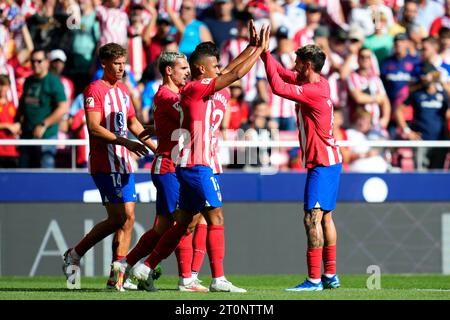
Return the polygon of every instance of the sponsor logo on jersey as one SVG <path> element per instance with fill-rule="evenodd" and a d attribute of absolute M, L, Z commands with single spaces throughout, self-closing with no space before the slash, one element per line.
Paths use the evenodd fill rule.
<path fill-rule="evenodd" d="M 85 104 L 87 108 L 94 108 L 94 98 L 92 97 L 87 97 L 85 100 Z"/>

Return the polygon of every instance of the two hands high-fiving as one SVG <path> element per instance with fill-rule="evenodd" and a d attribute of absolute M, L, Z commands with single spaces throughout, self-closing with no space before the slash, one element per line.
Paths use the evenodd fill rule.
<path fill-rule="evenodd" d="M 263 50 L 263 52 L 269 50 L 270 34 L 270 25 L 263 25 L 261 28 L 259 34 L 257 31 L 253 20 L 250 20 L 248 25 L 249 37 L 249 44 L 256 47 L 264 49 Z"/>

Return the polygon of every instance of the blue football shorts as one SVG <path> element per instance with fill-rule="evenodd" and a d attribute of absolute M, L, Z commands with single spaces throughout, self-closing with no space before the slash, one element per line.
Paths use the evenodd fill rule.
<path fill-rule="evenodd" d="M 319 208 L 325 211 L 330 211 L 335 209 L 338 189 L 339 189 L 340 175 L 342 168 L 342 163 L 329 166 L 319 166 L 309 169 L 308 168 L 304 196 L 304 210 L 309 211 L 315 208 Z"/>
<path fill-rule="evenodd" d="M 219 184 L 211 168 L 206 166 L 193 166 L 195 167 L 185 168 L 177 167 L 176 171 L 180 184 L 180 198 L 179 205 L 180 209 L 190 212 L 199 212 L 205 209 L 205 207 L 212 207 L 216 208 L 222 206 L 222 197 Z"/>
<path fill-rule="evenodd" d="M 137 199 L 135 187 L 134 174 L 108 173 L 94 173 L 92 177 L 101 195 L 103 206 L 107 203 L 117 203 L 136 202 Z"/>
<path fill-rule="evenodd" d="M 157 191 L 156 202 L 156 211 L 158 215 L 163 215 L 172 214 L 177 208 L 179 200 L 180 191 L 180 184 L 178 180 L 177 176 L 175 172 L 169 172 L 164 174 L 152 174 L 152 181 L 155 186 Z"/>

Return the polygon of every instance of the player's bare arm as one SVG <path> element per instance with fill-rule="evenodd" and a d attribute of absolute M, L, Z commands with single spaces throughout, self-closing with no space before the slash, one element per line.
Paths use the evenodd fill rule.
<path fill-rule="evenodd" d="M 103 141 L 106 143 L 121 145 L 125 146 L 129 150 L 135 153 L 139 156 L 144 156 L 149 153 L 145 146 L 142 144 L 117 135 L 110 131 L 100 125 L 101 121 L 101 112 L 90 111 L 92 112 L 86 112 L 86 122 L 88 129 L 90 135 L 95 138 Z"/>
<path fill-rule="evenodd" d="M 253 19 L 251 20 L 250 20 L 248 25 L 249 35 L 249 43 L 247 47 L 233 60 L 225 67 L 221 70 L 221 74 L 225 74 L 229 72 L 237 65 L 241 63 L 248 58 L 257 47 L 260 41 L 260 38 L 257 31 L 256 30 Z"/>
<path fill-rule="evenodd" d="M 261 56 L 265 66 L 268 81 L 273 93 L 279 96 L 293 101 L 300 102 L 305 102 L 307 99 L 302 88 L 297 85 L 286 82 L 282 79 L 276 65 L 277 62 L 270 53 L 266 53 Z"/>
<path fill-rule="evenodd" d="M 258 44 L 257 48 L 253 51 L 249 57 L 237 65 L 231 70 L 227 73 L 223 74 L 216 78 L 215 86 L 214 89 L 216 92 L 228 86 L 232 83 L 239 79 L 240 79 L 248 73 L 254 65 L 261 54 L 265 49 L 264 49 L 268 44 L 270 32 L 270 26 L 263 26 L 260 31 L 260 38 L 261 40 Z"/>
<path fill-rule="evenodd" d="M 128 128 L 138 139 L 140 141 L 149 148 L 154 153 L 156 153 L 156 146 L 151 139 L 147 138 L 145 139 L 146 136 L 145 131 L 148 129 L 144 129 L 143 125 L 140 123 L 136 117 L 132 117 L 128 122 Z"/>
<path fill-rule="evenodd" d="M 144 141 L 156 135 L 155 125 L 143 125 L 144 129 L 138 136 L 138 138 L 140 141 Z"/>

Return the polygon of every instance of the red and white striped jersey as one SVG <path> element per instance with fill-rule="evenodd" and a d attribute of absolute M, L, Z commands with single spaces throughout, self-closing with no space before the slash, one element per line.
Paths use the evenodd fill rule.
<path fill-rule="evenodd" d="M 212 99 L 213 106 L 212 121 L 212 134 L 211 153 L 212 151 L 211 166 L 214 174 L 218 174 L 223 173 L 223 170 L 220 157 L 220 152 L 219 143 L 221 136 L 221 126 L 224 116 L 225 112 L 228 107 L 228 101 L 230 98 L 230 90 L 227 88 L 225 88 L 213 94 Z"/>
<path fill-rule="evenodd" d="M 122 10 L 118 8 L 107 8 L 101 5 L 96 7 L 96 11 L 100 24 L 101 35 L 99 41 L 99 45 L 101 46 L 111 42 L 113 42 L 122 45 L 125 49 L 127 46 L 127 41 L 128 37 L 127 32 L 129 24 L 129 19 L 127 14 Z"/>
<path fill-rule="evenodd" d="M 138 81 L 140 80 L 145 69 L 147 65 L 147 58 L 144 46 L 142 36 L 136 36 L 132 37 L 128 40 L 128 54 L 132 72 L 133 72 L 136 80 Z"/>
<path fill-rule="evenodd" d="M 0 57 L 0 74 L 2 74 L 7 75 L 10 81 L 10 88 L 7 93 L 7 100 L 13 102 L 14 106 L 17 108 L 19 103 L 18 90 L 17 90 L 15 74 L 14 69 L 10 64 L 6 63 L 2 63 L 2 57 Z"/>
<path fill-rule="evenodd" d="M 257 96 L 257 79 L 264 79 L 264 72 L 263 65 L 259 59 L 256 64 L 252 68 L 241 80 L 241 85 L 244 95 L 245 101 L 252 102 Z M 230 39 L 225 41 L 222 47 L 221 54 L 221 64 L 224 66 L 228 65 L 231 61 L 237 57 L 248 45 L 248 41 L 244 39 Z"/>
<path fill-rule="evenodd" d="M 183 0 L 169 0 L 165 1 L 159 1 L 158 10 L 158 12 L 167 12 L 167 7 L 166 9 L 167 4 L 175 13 L 179 12 L 182 4 Z"/>
<path fill-rule="evenodd" d="M 369 95 L 374 96 L 378 94 L 386 95 L 385 89 L 383 84 L 381 80 L 378 76 L 371 74 L 368 76 L 364 76 L 358 72 L 352 72 L 349 77 L 347 82 L 349 91 L 359 90 Z M 375 126 L 379 125 L 379 121 L 381 117 L 381 111 L 380 106 L 376 103 L 369 103 L 361 106 L 372 115 L 372 124 Z M 350 115 L 351 120 L 353 121 L 354 115 L 358 105 L 356 103 L 353 99 L 349 99 Z"/>
<path fill-rule="evenodd" d="M 327 80 L 321 76 L 319 82 L 315 83 L 308 83 L 301 85 L 294 84 L 299 82 L 297 73 L 292 71 L 287 70 L 272 57 L 269 52 L 265 52 L 261 56 L 265 64 L 268 80 L 275 94 L 296 102 L 296 110 L 298 114 L 297 120 L 299 131 L 300 146 L 302 151 L 303 159 L 302 163 L 307 168 L 311 168 L 322 165 L 327 166 L 333 165 L 342 162 L 342 156 L 333 135 L 333 105 L 330 98 L 330 89 Z"/>
<path fill-rule="evenodd" d="M 179 150 L 174 150 L 178 145 L 178 139 L 174 135 L 176 130 L 180 129 L 181 112 L 180 101 L 180 95 L 174 92 L 164 85 L 159 87 L 159 88 L 153 99 L 153 107 L 154 123 L 158 144 L 155 158 L 152 164 L 151 172 L 155 174 L 164 174 L 170 172 L 175 172 L 175 163 Z"/>
<path fill-rule="evenodd" d="M 297 47 L 302 47 L 309 44 L 314 44 L 313 35 L 314 37 L 314 31 L 308 28 L 304 28 L 300 30 L 294 35 L 294 42 Z"/>
<path fill-rule="evenodd" d="M 212 117 L 214 110 L 214 103 L 212 97 L 214 93 L 215 79 L 205 78 L 205 79 L 189 82 L 181 91 L 180 104 L 183 112 L 182 117 L 183 117 L 182 126 L 183 132 L 180 141 L 182 148 L 178 165 L 182 167 L 190 167 L 202 165 L 205 166 L 211 166 L 211 161 L 212 121 Z"/>
<path fill-rule="evenodd" d="M 64 89 L 68 105 L 71 106 L 74 98 L 74 90 L 75 90 L 73 82 L 68 78 L 64 76 L 60 76 L 61 83 L 63 84 Z"/>
<path fill-rule="evenodd" d="M 268 94 L 269 98 L 269 103 L 271 107 L 271 117 L 274 118 L 287 118 L 294 117 L 296 116 L 295 107 L 295 102 L 291 100 L 287 99 L 284 98 L 274 94 L 270 87 L 269 88 Z"/>
<path fill-rule="evenodd" d="M 100 112 L 102 119 L 100 125 L 119 136 L 123 137 L 127 137 L 128 132 L 127 121 L 135 116 L 135 110 L 132 104 L 128 90 L 125 84 L 119 82 L 112 88 L 108 87 L 102 80 L 98 80 L 91 83 L 84 91 L 84 108 L 86 112 Z M 124 146 L 106 143 L 94 138 L 90 134 L 89 139 L 90 151 L 88 164 L 90 173 L 93 174 L 98 172 L 113 173 L 121 173 L 125 174 L 133 172 L 129 151 Z"/>

